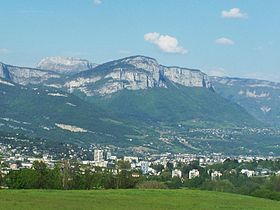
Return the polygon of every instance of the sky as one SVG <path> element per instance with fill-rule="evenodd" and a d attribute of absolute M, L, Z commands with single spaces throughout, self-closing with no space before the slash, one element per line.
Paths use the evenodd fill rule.
<path fill-rule="evenodd" d="M 143 55 L 155 58 L 160 63 L 166 65 L 173 65 L 191 68 L 199 69 L 211 75 L 255 78 L 276 81 L 280 82 L 280 0 L 274 0 L 136 0 L 0 0 L 0 61 L 9 64 L 34 67 L 42 58 L 50 56 L 62 56 L 84 58 L 96 63 L 101 63 L 133 55 Z"/>

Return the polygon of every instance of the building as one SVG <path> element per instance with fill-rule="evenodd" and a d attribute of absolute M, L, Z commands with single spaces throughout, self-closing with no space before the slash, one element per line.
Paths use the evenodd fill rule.
<path fill-rule="evenodd" d="M 107 151 L 106 154 L 106 160 L 111 160 L 112 155 L 111 152 L 112 151 Z"/>
<path fill-rule="evenodd" d="M 108 162 L 109 161 L 97 161 L 99 162 L 95 162 L 94 165 L 95 166 L 103 168 L 107 168 Z"/>
<path fill-rule="evenodd" d="M 199 170 L 195 169 L 191 170 L 189 172 L 189 179 L 196 178 L 194 177 L 199 177 L 200 175 Z"/>
<path fill-rule="evenodd" d="M 246 169 L 242 169 L 240 173 L 246 175 L 247 177 L 251 177 L 255 175 L 255 171 Z"/>
<path fill-rule="evenodd" d="M 220 178 L 222 175 L 223 174 L 219 171 L 215 171 L 211 173 L 211 180 L 214 180 Z"/>
<path fill-rule="evenodd" d="M 139 160 L 138 157 L 128 156 L 124 156 L 124 161 L 127 161 L 131 163 L 134 162 L 134 163 L 138 163 Z"/>
<path fill-rule="evenodd" d="M 99 149 L 95 149 L 94 152 L 94 160 L 95 162 L 99 162 L 104 161 L 104 151 Z"/>
<path fill-rule="evenodd" d="M 147 174 L 149 171 L 149 162 L 145 161 L 141 161 L 140 164 L 141 170 L 143 174 Z"/>
<path fill-rule="evenodd" d="M 172 170 L 172 179 L 173 177 L 177 177 L 181 178 L 182 176 L 182 171 L 178 169 L 174 169 L 176 170 Z"/>

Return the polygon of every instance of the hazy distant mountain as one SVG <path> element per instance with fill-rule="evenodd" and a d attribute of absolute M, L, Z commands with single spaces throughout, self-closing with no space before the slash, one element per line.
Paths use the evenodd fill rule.
<path fill-rule="evenodd" d="M 90 63 L 88 60 L 70 57 L 62 57 L 59 56 L 55 57 L 48 57 L 43 59 L 37 64 L 37 68 L 40 69 L 52 70 L 52 71 L 63 74 L 69 74 L 67 75 L 73 74 L 86 70 L 90 69 L 96 66 L 96 64 Z"/>
<path fill-rule="evenodd" d="M 37 69 L 36 68 L 22 67 L 14 66 L 5 64 L 0 62 L 0 77 L 18 84 L 24 85 L 31 84 L 43 84 L 52 79 L 55 80 L 60 79 L 63 77 L 62 75 L 52 71 Z"/>
<path fill-rule="evenodd" d="M 224 77 L 212 77 L 211 79 L 213 83 L 216 92 L 226 98 L 240 105 L 245 108 L 248 112 L 258 119 L 264 122 L 270 123 L 272 125 L 280 125 L 280 83 L 273 82 L 261 80 L 251 79 L 234 78 Z"/>

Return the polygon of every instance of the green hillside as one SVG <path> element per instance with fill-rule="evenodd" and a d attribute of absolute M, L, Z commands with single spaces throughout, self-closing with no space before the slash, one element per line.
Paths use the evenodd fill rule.
<path fill-rule="evenodd" d="M 168 124 L 191 123 L 195 126 L 200 126 L 203 122 L 220 127 L 227 126 L 254 126 L 261 125 L 257 121 L 242 108 L 238 105 L 230 102 L 209 89 L 203 88 L 198 88 L 186 87 L 170 84 L 169 88 L 152 88 L 144 90 L 124 90 L 116 93 L 108 97 L 97 97 L 85 98 L 116 115 L 119 117 L 131 120 L 149 123 L 163 123 Z"/>
<path fill-rule="evenodd" d="M 0 84 L 0 94 L 1 98 L 0 103 L 0 130 L 5 131 L 22 133 L 31 136 L 55 140 L 61 142 L 78 142 L 82 143 L 86 142 L 95 143 L 111 143 L 115 141 L 117 144 L 122 142 L 117 141 L 123 138 L 124 135 L 136 133 L 133 129 L 129 127 L 122 122 L 113 120 L 106 112 L 99 108 L 82 100 L 75 96 L 57 89 L 48 87 L 34 86 L 6 85 Z M 69 131 L 69 125 L 71 129 L 78 129 L 77 132 Z M 61 125 L 67 125 L 66 129 L 61 128 Z"/>
<path fill-rule="evenodd" d="M 2 190 L 0 193 L 0 209 L 10 210 L 11 209 L 15 210 L 19 209 L 22 210 L 45 209 L 49 210 L 54 209 L 75 209 L 75 210 L 79 209 L 118 210 L 135 209 L 139 210 L 146 209 L 169 209 L 171 210 L 178 209 L 187 210 L 185 209 L 198 210 L 226 209 L 267 210 L 280 209 L 280 202 L 258 198 L 233 194 L 214 192 L 191 190 L 107 190 L 85 191 L 51 191 L 29 190 Z"/>

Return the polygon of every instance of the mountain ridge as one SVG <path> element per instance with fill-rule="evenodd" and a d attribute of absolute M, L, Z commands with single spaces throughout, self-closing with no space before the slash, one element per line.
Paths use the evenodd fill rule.
<path fill-rule="evenodd" d="M 37 69 L 44 69 L 51 70 L 58 73 L 69 75 L 75 74 L 80 72 L 86 70 L 94 68 L 98 64 L 94 64 L 85 59 L 78 58 L 72 57 L 67 57 L 55 56 L 53 57 L 47 57 L 42 59 L 36 66 Z"/>
<path fill-rule="evenodd" d="M 167 67 L 160 64 L 156 61 L 156 59 L 144 56 L 131 56 L 124 58 L 108 62 L 100 65 L 95 68 L 76 74 L 69 79 L 65 85 L 72 93 L 76 88 L 89 96 L 94 95 L 108 95 L 123 89 L 129 89 L 134 90 L 151 88 L 156 87 L 166 87 L 164 79 L 168 79 L 173 82 L 186 86 L 213 88 L 206 74 L 199 70 L 176 67 Z M 98 86 L 98 82 L 103 84 L 106 87 Z M 89 80 L 90 77 L 93 80 Z"/>
<path fill-rule="evenodd" d="M 273 126 L 280 126 L 280 111 L 279 107 L 280 101 L 280 83 L 265 80 L 251 79 L 247 78 L 217 77 L 211 77 L 215 90 L 217 93 L 231 101 L 240 105 L 243 107 L 252 115 L 257 119 L 264 122 L 268 123 Z"/>
<path fill-rule="evenodd" d="M 22 132 L 36 137 L 70 142 L 90 144 L 107 144 L 129 148 L 140 148 L 145 150 L 166 151 L 192 151 L 193 149 L 206 150 L 214 148 L 204 148 L 208 145 L 219 148 L 229 148 L 229 144 L 243 145 L 239 137 L 233 138 L 231 131 L 226 131 L 226 135 L 220 135 L 223 129 L 242 129 L 264 127 L 264 124 L 258 121 L 241 106 L 227 98 L 219 95 L 212 83 L 211 78 L 200 70 L 161 65 L 155 59 L 143 56 L 133 56 L 108 62 L 91 69 L 83 71 L 73 75 L 65 75 L 46 70 L 8 66 L 0 69 L 0 77 L 4 78 L 4 72 L 8 70 L 12 76 L 5 79 L 0 79 L 1 114 L 0 119 L 0 130 L 11 132 Z M 193 129 L 199 129 L 199 139 L 193 134 Z M 27 122 L 29 118 L 33 122 Z M 246 145 L 251 143 L 249 139 Z M 21 124 L 25 122 L 32 124 Z"/>

